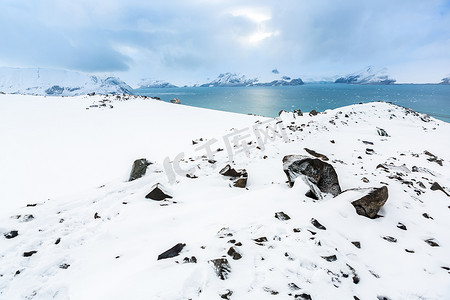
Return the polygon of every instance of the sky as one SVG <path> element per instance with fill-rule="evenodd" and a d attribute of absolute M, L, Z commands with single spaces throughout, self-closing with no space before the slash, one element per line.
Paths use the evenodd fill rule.
<path fill-rule="evenodd" d="M 442 78 L 450 75 L 450 0 L 315 0 L 240 1 L 232 0 L 96 0 L 0 0 L 0 66 L 15 67 L 37 67 L 75 70 L 97 74 L 117 75 L 132 86 L 145 78 L 164 80 L 180 85 L 206 82 L 225 72 L 234 72 L 269 80 L 277 76 L 300 77 L 305 80 L 321 80 L 352 73 L 368 66 L 387 69 L 387 73 L 401 83 L 439 82 Z M 271 73 L 276 68 L 280 74 Z"/>

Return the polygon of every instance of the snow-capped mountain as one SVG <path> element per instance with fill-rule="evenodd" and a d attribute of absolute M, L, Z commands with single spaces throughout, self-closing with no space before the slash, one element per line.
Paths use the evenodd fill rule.
<path fill-rule="evenodd" d="M 441 84 L 445 85 L 449 85 L 450 83 L 450 76 L 443 78 L 440 83 Z"/>
<path fill-rule="evenodd" d="M 385 68 L 378 70 L 371 66 L 370 66 L 358 72 L 344 76 L 338 78 L 335 82 L 336 83 L 359 84 L 375 84 L 386 85 L 395 83 L 395 79 L 389 77 L 386 73 L 388 69 Z"/>
<path fill-rule="evenodd" d="M 175 88 L 178 87 L 166 81 L 162 80 L 144 79 L 139 83 L 139 88 Z"/>
<path fill-rule="evenodd" d="M 258 82 L 258 78 L 248 78 L 244 75 L 235 73 L 231 73 L 227 72 L 229 73 L 224 73 L 220 74 L 217 78 L 210 82 L 200 85 L 200 87 L 232 87 L 249 86 L 253 85 Z"/>
<path fill-rule="evenodd" d="M 202 87 L 232 87 L 255 86 L 287 86 L 300 85 L 304 84 L 301 78 L 292 79 L 286 76 L 282 76 L 282 79 L 278 79 L 268 82 L 259 82 L 259 78 L 249 78 L 244 75 L 240 74 L 232 73 L 224 73 L 219 75 L 216 79 L 210 82 L 200 85 Z"/>
<path fill-rule="evenodd" d="M 104 94 L 131 94 L 131 87 L 117 77 L 101 77 L 79 72 L 64 70 L 33 68 L 14 68 L 2 67 L 0 70 L 0 91 L 6 93 L 19 94 L 73 96 L 91 93 Z"/>

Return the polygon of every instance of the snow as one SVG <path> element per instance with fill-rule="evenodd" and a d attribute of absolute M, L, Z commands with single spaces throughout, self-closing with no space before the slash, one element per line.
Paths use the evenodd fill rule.
<path fill-rule="evenodd" d="M 391 299 L 446 299 L 450 293 L 450 273 L 444 267 L 450 267 L 449 198 L 444 192 L 430 190 L 431 184 L 436 181 L 450 193 L 449 124 L 388 103 L 370 103 L 329 110 L 316 116 L 281 113 L 288 143 L 280 137 L 267 141 L 261 151 L 254 146 L 256 141 L 251 132 L 245 141 L 253 141 L 247 152 L 233 152 L 233 167 L 248 171 L 247 189 L 230 187 L 230 180 L 218 173 L 230 161 L 226 150 L 215 153 L 212 164 L 197 147 L 212 143 L 212 149 L 226 149 L 225 136 L 259 124 L 276 124 L 272 119 L 209 110 L 173 104 L 142 97 L 125 97 L 83 96 L 70 98 L 0 95 L 0 182 L 1 216 L 0 229 L 0 299 L 218 299 L 229 290 L 233 292 L 229 299 L 294 299 L 295 295 L 308 294 L 313 299 L 373 299 L 384 297 Z M 357 214 L 351 203 L 362 195 L 362 191 L 352 190 L 318 201 L 303 196 L 309 189 L 299 177 L 291 189 L 282 168 L 282 157 L 290 154 L 307 155 L 305 147 L 326 155 L 338 174 L 342 189 L 388 186 L 389 198 L 379 213 L 382 217 L 371 220 Z M 171 184 L 164 163 L 166 157 L 172 159 L 184 151 L 183 169 L 195 168 L 196 179 L 179 176 Z M 144 177 L 127 183 L 133 160 L 144 157 L 153 162 Z M 161 183 L 174 198 L 169 201 L 156 202 L 144 197 L 155 183 Z M 229 279 L 219 280 L 209 260 L 226 257 L 231 266 Z M 178 243 L 187 244 L 179 256 L 158 261 L 157 256 Z M 243 257 L 235 261 L 226 253 L 232 245 Z M 20 232 L 16 238 L 6 239 L 2 235 L 12 230 Z M 282 222 L 273 216 L 281 211 L 291 217 Z M 327 228 L 321 231 L 311 224 L 312 217 Z M 443 161 L 441 166 L 424 152 L 428 151 Z M 195 256 L 198 263 L 183 263 L 183 258 Z M 432 237 L 440 247 L 432 247 L 424 241 Z M 336 255 L 337 260 L 331 263 L 321 257 Z M 378 135 L 377 127 L 386 130 L 388 137 Z M 269 241 L 258 244 L 253 240 L 264 236 Z M 394 244 L 382 238 L 388 236 L 398 239 Z M 38 251 L 30 257 L 22 257 L 23 252 Z M 407 231 L 396 228 L 400 221 L 407 227 Z M 392 175 L 400 176 L 411 184 L 402 183 Z M 388 167 L 389 173 L 377 167 L 380 163 Z M 366 148 L 375 149 L 372 155 L 366 154 Z M 353 241 L 360 241 L 361 248 L 354 247 Z M 360 281 L 354 284 L 354 273 Z"/>
<path fill-rule="evenodd" d="M 101 77 L 84 73 L 72 71 L 40 68 L 16 68 L 0 67 L 0 91 L 6 93 L 24 94 L 33 95 L 46 95 L 69 96 L 84 95 L 94 92 L 100 94 L 113 94 L 130 93 L 132 88 L 116 77 Z"/>
<path fill-rule="evenodd" d="M 373 66 L 369 66 L 364 69 L 349 75 L 344 76 L 337 79 L 334 83 L 339 83 L 362 84 L 393 84 L 396 80 L 390 77 L 387 73 L 387 69 L 385 68 L 377 69 Z"/>

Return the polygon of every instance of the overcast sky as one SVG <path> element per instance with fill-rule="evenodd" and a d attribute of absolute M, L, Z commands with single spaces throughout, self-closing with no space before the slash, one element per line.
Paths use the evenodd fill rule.
<path fill-rule="evenodd" d="M 339 74 L 348 74 L 370 65 L 380 68 L 387 67 L 389 74 L 400 82 L 438 82 L 450 73 L 450 0 L 284 0 L 271 1 L 221 0 L 57 0 L 0 0 L 0 66 L 21 67 L 44 67 L 68 69 L 96 73 L 115 74 L 132 84 L 143 78 L 163 79 L 178 84 L 202 82 L 223 72 L 237 72 L 264 79 L 274 75 L 271 70 L 277 68 L 281 75 L 318 79 Z"/>

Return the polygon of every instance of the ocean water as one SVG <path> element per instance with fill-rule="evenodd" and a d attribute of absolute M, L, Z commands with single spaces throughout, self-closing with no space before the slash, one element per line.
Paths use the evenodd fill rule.
<path fill-rule="evenodd" d="M 274 87 L 216 87 L 194 88 L 190 87 L 182 88 L 155 88 L 137 89 L 133 91 L 135 94 L 158 97 L 165 101 L 169 101 L 174 98 L 179 98 L 182 104 L 199 107 L 226 111 L 247 114 L 253 114 L 271 117 L 277 116 L 280 110 L 291 111 L 295 109 L 301 109 L 304 113 L 313 110 L 322 111 L 348 105 L 376 101 L 391 102 L 400 106 L 407 107 L 419 112 L 425 113 L 450 123 L 450 85 L 361 85 L 331 84 L 307 84 L 300 86 Z"/>

